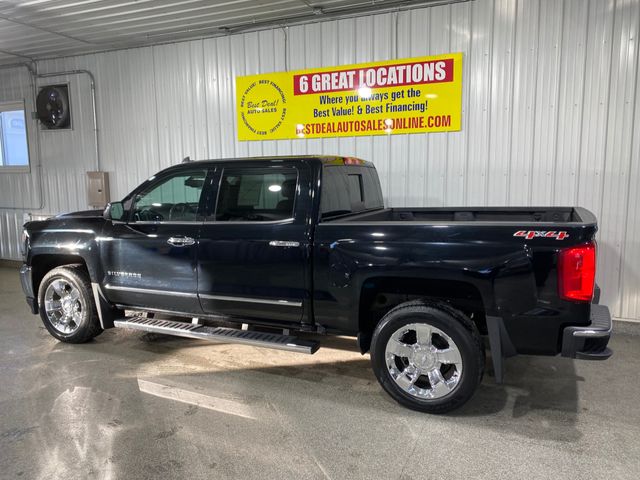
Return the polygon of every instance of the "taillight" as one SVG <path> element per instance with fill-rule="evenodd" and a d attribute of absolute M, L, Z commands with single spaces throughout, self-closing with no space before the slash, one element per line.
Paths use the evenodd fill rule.
<path fill-rule="evenodd" d="M 596 266 L 596 246 L 594 242 L 586 245 L 571 247 L 560 251 L 558 255 L 558 281 L 559 295 L 563 300 L 584 301 L 591 301 L 593 297 Z"/>

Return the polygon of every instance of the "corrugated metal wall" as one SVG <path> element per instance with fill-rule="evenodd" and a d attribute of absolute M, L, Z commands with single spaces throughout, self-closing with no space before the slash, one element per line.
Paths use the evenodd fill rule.
<path fill-rule="evenodd" d="M 372 159 L 380 172 L 386 199 L 391 206 L 502 205 L 582 205 L 594 211 L 600 220 L 598 280 L 616 317 L 640 319 L 640 134 L 640 101 L 638 65 L 638 35 L 640 28 L 640 3 L 636 0 L 520 0 L 478 0 L 472 2 L 342 20 L 181 43 L 39 62 L 40 73 L 85 68 L 96 74 L 103 169 L 110 172 L 112 199 L 121 197 L 150 174 L 189 155 L 194 159 L 273 154 L 338 153 Z M 463 127 L 462 132 L 403 136 L 271 141 L 242 143 L 235 140 L 234 78 L 239 75 L 452 52 L 464 51 Z M 84 172 L 95 168 L 89 83 L 85 76 L 59 78 L 71 82 L 74 131 L 40 133 L 45 214 L 86 208 Z M 36 165 L 32 174 L 0 174 L 0 205 L 30 208 L 0 211 L 0 257 L 18 258 L 18 238 L 23 212 L 35 212 L 41 197 Z M 0 71 L 0 101 L 30 97 L 25 70 Z M 35 138 L 30 138 L 33 162 L 38 164 Z"/>

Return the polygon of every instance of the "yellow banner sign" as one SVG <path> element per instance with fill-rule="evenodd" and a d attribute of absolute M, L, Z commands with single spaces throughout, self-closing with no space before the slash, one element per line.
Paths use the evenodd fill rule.
<path fill-rule="evenodd" d="M 238 140 L 270 140 L 277 139 L 400 134 L 429 132 L 458 131 L 461 127 L 462 83 L 462 52 L 452 54 L 306 70 L 237 77 L 236 82 Z"/>

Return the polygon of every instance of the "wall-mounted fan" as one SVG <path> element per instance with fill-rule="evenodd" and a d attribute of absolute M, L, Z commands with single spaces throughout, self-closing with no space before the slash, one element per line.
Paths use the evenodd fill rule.
<path fill-rule="evenodd" d="M 68 91 L 68 85 L 49 85 L 40 88 L 36 101 L 37 115 L 43 126 L 47 129 L 69 129 L 71 125 L 71 114 Z"/>

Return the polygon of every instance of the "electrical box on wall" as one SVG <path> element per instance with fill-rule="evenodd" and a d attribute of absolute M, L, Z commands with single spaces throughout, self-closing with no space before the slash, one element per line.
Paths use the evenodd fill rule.
<path fill-rule="evenodd" d="M 108 172 L 94 171 L 92 172 L 87 172 L 88 184 L 87 190 L 88 194 L 88 205 L 95 208 L 104 208 L 110 200 L 109 189 Z"/>

